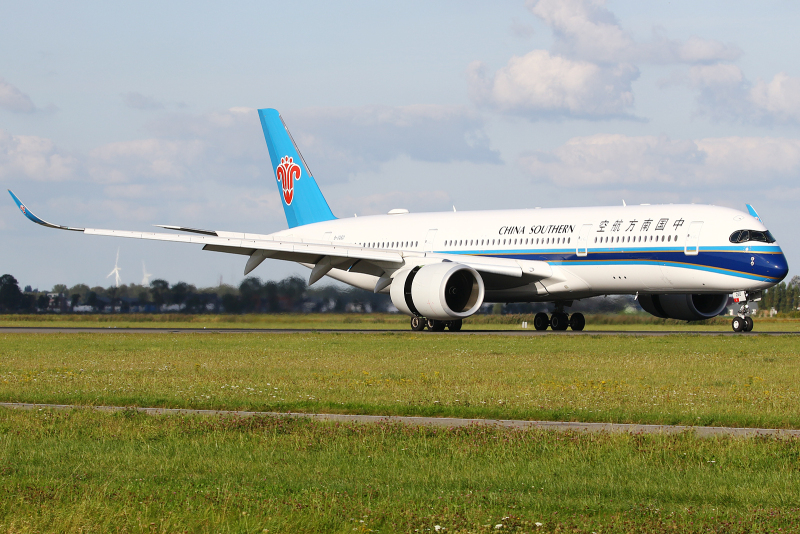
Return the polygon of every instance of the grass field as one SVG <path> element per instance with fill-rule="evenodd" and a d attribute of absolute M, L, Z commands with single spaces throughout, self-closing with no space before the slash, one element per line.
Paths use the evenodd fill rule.
<path fill-rule="evenodd" d="M 155 417 L 132 413 L 65 412 L 0 410 L 0 529 L 4 532 L 448 532 L 722 532 L 729 533 L 795 531 L 799 521 L 800 441 L 767 439 L 700 439 L 687 435 L 596 435 L 504 430 L 481 427 L 448 430 L 390 425 L 341 425 L 289 419 L 208 419 L 200 417 Z"/>
<path fill-rule="evenodd" d="M 69 314 L 65 315 L 53 314 L 25 315 L 0 315 L 0 327 L 30 326 L 49 327 L 170 328 L 259 329 L 307 329 L 390 330 L 409 331 L 409 318 L 399 314 L 264 314 L 242 315 L 138 314 Z M 718 317 L 710 320 L 688 323 L 684 321 L 659 319 L 645 314 L 621 314 L 613 315 L 587 315 L 586 331 L 633 330 L 647 330 L 680 332 L 709 331 L 731 332 L 730 317 Z M 520 330 L 522 321 L 527 321 L 532 330 L 533 315 L 474 315 L 464 321 L 464 330 Z M 755 331 L 771 331 L 800 332 L 800 318 L 767 318 L 757 317 Z"/>
<path fill-rule="evenodd" d="M 800 522 L 800 439 L 701 439 L 688 435 L 593 435 L 474 427 L 449 430 L 383 425 L 336 424 L 301 420 L 146 416 L 135 413 L 20 411 L 0 409 L 0 532 L 437 532 L 543 532 L 795 532 Z M 399 333 L 347 334 L 120 334 L 0 334 L 0 401 L 259 410 L 660 423 L 800 428 L 800 348 L 795 336 L 470 336 Z"/>
<path fill-rule="evenodd" d="M 0 334 L 0 401 L 96 405 L 100 404 L 225 409 L 497 418 L 800 428 L 800 343 L 795 336 L 547 336 L 432 336 L 426 333 L 326 334 L 53 334 Z"/>

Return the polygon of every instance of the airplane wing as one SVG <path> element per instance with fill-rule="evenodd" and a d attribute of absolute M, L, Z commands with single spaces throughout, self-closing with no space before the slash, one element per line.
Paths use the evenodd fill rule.
<path fill-rule="evenodd" d="M 168 225 L 156 225 L 162 228 L 189 233 L 194 235 L 71 227 L 50 223 L 36 216 L 9 190 L 10 194 L 22 213 L 34 223 L 51 228 L 82 232 L 86 234 L 195 244 L 203 245 L 203 250 L 237 254 L 249 256 L 244 273 L 248 274 L 267 258 L 283 260 L 315 265 L 308 284 L 314 283 L 334 268 L 380 276 L 390 275 L 407 264 L 449 261 L 466 265 L 480 272 L 516 278 L 531 278 L 542 279 L 552 275 L 552 269 L 547 262 L 420 252 L 379 250 L 351 245 L 314 242 L 267 235 L 207 230 Z"/>

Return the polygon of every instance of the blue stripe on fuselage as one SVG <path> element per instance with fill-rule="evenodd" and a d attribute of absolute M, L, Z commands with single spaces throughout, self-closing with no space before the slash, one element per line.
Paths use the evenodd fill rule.
<path fill-rule="evenodd" d="M 439 252 L 451 254 L 485 256 L 514 259 L 544 261 L 554 265 L 650 265 L 657 264 L 724 274 L 757 281 L 780 282 L 788 273 L 788 263 L 778 246 L 758 246 L 744 250 L 745 247 L 715 247 L 701 248 L 699 255 L 690 256 L 685 254 L 683 247 L 645 248 L 619 249 L 621 248 L 589 249 L 587 256 L 578 257 L 574 248 L 562 249 L 487 251 L 454 251 L 444 250 Z"/>

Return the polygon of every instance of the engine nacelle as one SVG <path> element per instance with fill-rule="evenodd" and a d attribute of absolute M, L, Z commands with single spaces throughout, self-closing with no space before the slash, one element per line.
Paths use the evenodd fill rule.
<path fill-rule="evenodd" d="M 477 271 L 465 265 L 451 262 L 443 262 L 420 266 L 398 272 L 393 279 L 390 289 L 390 296 L 394 305 L 404 314 L 438 320 L 451 320 L 465 318 L 477 312 L 483 302 L 485 290 L 483 280 Z"/>
<path fill-rule="evenodd" d="M 728 294 L 651 294 L 638 296 L 638 301 L 644 310 L 657 317 L 691 321 L 708 319 L 719 315 L 726 307 L 728 300 Z"/>

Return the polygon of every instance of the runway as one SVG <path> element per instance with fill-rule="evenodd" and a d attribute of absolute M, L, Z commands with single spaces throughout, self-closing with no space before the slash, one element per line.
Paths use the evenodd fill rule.
<path fill-rule="evenodd" d="M 800 332 L 784 331 L 757 331 L 736 333 L 732 331 L 689 331 L 685 330 L 653 331 L 630 330 L 538 331 L 534 329 L 502 330 L 462 330 L 458 332 L 414 332 L 410 330 L 376 329 L 312 329 L 226 328 L 127 328 L 105 327 L 0 327 L 0 333 L 39 333 L 44 334 L 89 333 L 107 334 L 111 333 L 156 334 L 226 333 L 247 334 L 290 334 L 307 333 L 330 334 L 365 334 L 376 333 L 413 334 L 430 336 L 457 335 L 542 336 L 554 335 L 563 336 L 657 336 L 682 335 L 719 336 L 755 336 L 759 335 L 774 336 L 800 336 Z"/>
<path fill-rule="evenodd" d="M 698 437 L 704 438 L 718 436 L 749 437 L 763 436 L 800 438 L 800 430 L 786 429 L 715 427 L 700 426 L 567 422 L 510 420 L 447 418 L 425 417 L 294 413 L 180 409 L 144 407 L 104 406 L 89 406 L 0 402 L 0 407 L 11 409 L 36 410 L 58 410 L 91 409 L 104 412 L 114 412 L 133 410 L 150 415 L 187 415 L 229 417 L 280 417 L 305 418 L 322 421 L 369 424 L 384 422 L 434 427 L 454 428 L 478 425 L 524 430 L 536 429 L 569 432 L 651 434 L 670 434 L 691 433 Z"/>

